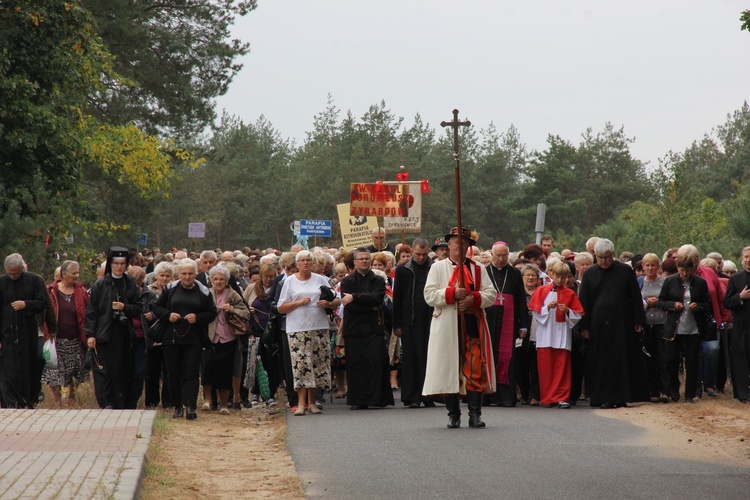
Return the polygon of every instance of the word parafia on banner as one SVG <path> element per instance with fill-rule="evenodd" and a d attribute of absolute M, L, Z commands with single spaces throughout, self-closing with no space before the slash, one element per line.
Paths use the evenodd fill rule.
<path fill-rule="evenodd" d="M 359 216 L 350 214 L 350 204 L 346 203 L 337 205 L 343 247 L 350 250 L 360 247 L 368 247 L 372 242 L 372 233 L 378 226 L 376 217 Z"/>

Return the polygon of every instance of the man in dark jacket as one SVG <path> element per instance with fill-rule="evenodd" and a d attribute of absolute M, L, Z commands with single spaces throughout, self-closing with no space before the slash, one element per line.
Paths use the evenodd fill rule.
<path fill-rule="evenodd" d="M 434 407 L 435 403 L 430 398 L 422 396 L 422 392 L 426 368 L 427 354 L 431 318 L 433 313 L 433 308 L 427 305 L 424 298 L 424 288 L 431 264 L 429 257 L 429 244 L 424 238 L 417 238 L 413 243 L 412 257 L 405 263 L 396 267 L 393 301 L 393 333 L 401 338 L 402 345 L 401 370 L 401 399 L 404 405 L 413 408 L 419 408 L 423 402 L 425 407 Z"/>
<path fill-rule="evenodd" d="M 389 251 L 395 254 L 394 248 L 386 241 L 386 233 L 384 228 L 380 227 L 373 230 L 372 238 L 373 244 L 366 248 L 370 253 Z"/>
<path fill-rule="evenodd" d="M 123 409 L 134 407 L 131 396 L 133 373 L 133 358 L 132 343 L 135 335 L 132 319 L 140 316 L 141 312 L 138 287 L 133 279 L 125 274 L 129 261 L 129 251 L 122 247 L 110 247 L 105 268 L 105 275 L 95 283 L 91 290 L 91 297 L 87 308 L 85 329 L 88 347 L 95 350 L 94 384 L 97 401 L 102 409 Z"/>
<path fill-rule="evenodd" d="M 206 287 L 211 288 L 211 281 L 209 277 L 209 271 L 217 264 L 218 258 L 216 252 L 209 250 L 205 250 L 200 255 L 200 260 L 198 261 L 199 271 L 195 279 Z M 239 292 L 241 296 L 243 294 Z"/>
<path fill-rule="evenodd" d="M 344 306 L 344 325 L 342 331 L 346 344 L 346 363 L 348 387 L 347 402 L 353 409 L 364 409 L 370 406 L 382 407 L 395 404 L 390 386 L 390 368 L 388 355 L 384 340 L 384 328 L 380 319 L 380 310 L 384 300 L 386 285 L 384 279 L 377 275 L 370 269 L 371 257 L 370 252 L 365 248 L 358 248 L 355 252 L 355 271 L 344 278 L 341 283 L 342 302 Z"/>

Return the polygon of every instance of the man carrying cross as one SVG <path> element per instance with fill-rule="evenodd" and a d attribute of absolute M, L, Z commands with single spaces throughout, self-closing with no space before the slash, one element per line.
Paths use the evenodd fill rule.
<path fill-rule="evenodd" d="M 485 267 L 465 258 L 463 249 L 475 243 L 468 228 L 453 227 L 446 237 L 449 249 L 449 258 L 433 264 L 429 272 L 424 291 L 425 300 L 428 306 L 434 307 L 427 356 L 427 366 L 423 392 L 424 396 L 443 395 L 449 416 L 448 428 L 460 427 L 460 394 L 465 394 L 469 410 L 469 426 L 473 428 L 486 427 L 481 418 L 482 395 L 495 392 L 495 375 L 491 341 L 484 310 L 495 302 L 496 292 L 489 278 Z"/>

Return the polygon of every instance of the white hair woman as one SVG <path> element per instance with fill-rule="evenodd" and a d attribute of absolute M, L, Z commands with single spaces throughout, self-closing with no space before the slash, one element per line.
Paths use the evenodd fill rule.
<path fill-rule="evenodd" d="M 58 328 L 57 335 L 51 335 L 45 322 L 45 339 L 54 338 L 58 357 L 58 368 L 45 368 L 42 378 L 42 383 L 50 386 L 54 399 L 56 408 L 62 407 L 61 392 L 61 386 L 67 386 L 67 406 L 75 407 L 77 382 L 85 380 L 85 374 L 83 368 L 83 358 L 86 339 L 84 331 L 86 310 L 89 300 L 89 296 L 82 283 L 78 281 L 80 274 L 80 267 L 77 261 L 65 260 L 60 268 L 60 279 L 56 280 L 47 287 L 58 322 Z"/>
<path fill-rule="evenodd" d="M 724 260 L 723 263 L 723 268 L 722 270 L 724 274 L 731 276 L 739 271 L 736 265 L 733 261 L 728 260 Z"/>
<path fill-rule="evenodd" d="M 146 362 L 145 397 L 145 406 L 150 409 L 155 409 L 161 404 L 164 409 L 172 406 L 172 399 L 169 393 L 166 361 L 164 357 L 162 344 L 147 340 Z M 154 269 L 155 282 L 147 287 L 158 298 L 173 279 L 173 263 L 164 261 L 157 264 Z M 150 310 L 143 315 L 152 324 L 156 319 L 154 313 Z M 163 382 L 160 391 L 160 383 L 163 374 Z"/>
<path fill-rule="evenodd" d="M 587 252 L 581 252 L 575 255 L 573 262 L 575 264 L 578 283 L 582 280 L 583 274 L 586 270 L 593 265 L 594 261 L 593 255 Z"/>
<path fill-rule="evenodd" d="M 521 346 L 516 348 L 514 353 L 517 370 L 517 382 L 521 395 L 522 402 L 527 402 L 532 406 L 540 406 L 540 393 L 537 362 L 536 343 L 536 337 L 537 323 L 530 310 L 528 315 L 521 319 L 522 329 L 526 328 L 527 334 L 522 337 Z M 527 306 L 539 285 L 539 269 L 537 265 L 529 263 L 523 265 L 520 270 L 522 277 L 526 302 Z"/>
<path fill-rule="evenodd" d="M 250 313 L 241 296 L 234 290 L 228 286 L 230 271 L 224 264 L 220 264 L 209 270 L 209 277 L 212 285 L 211 292 L 216 306 L 217 316 L 208 326 L 208 336 L 210 344 L 205 353 L 202 364 L 203 369 L 201 379 L 203 386 L 204 396 L 203 411 L 210 411 L 211 407 L 212 391 L 215 387 L 219 391 L 220 413 L 229 415 L 228 399 L 232 385 L 232 381 L 236 356 L 238 352 L 238 338 L 231 324 L 230 317 L 234 315 L 246 321 L 250 319 Z"/>
<path fill-rule="evenodd" d="M 329 357 L 330 350 L 329 323 L 325 309 L 338 307 L 340 302 L 338 298 L 331 302 L 320 300 L 321 286 L 329 286 L 329 281 L 323 276 L 312 272 L 315 257 L 308 251 L 301 251 L 295 256 L 298 272 L 286 278 L 278 302 L 278 311 L 282 314 L 286 314 L 286 332 L 288 336 L 294 383 L 294 387 L 298 394 L 298 406 L 294 415 L 304 415 L 309 403 L 310 413 L 320 413 L 321 409 L 315 405 L 315 394 L 318 387 L 329 389 L 331 376 Z"/>
<path fill-rule="evenodd" d="M 197 418 L 196 406 L 199 387 L 198 376 L 202 348 L 208 343 L 208 325 L 216 318 L 217 312 L 213 297 L 207 288 L 196 282 L 198 267 L 196 261 L 185 258 L 180 261 L 179 281 L 169 285 L 152 307 L 155 316 L 167 324 L 163 342 L 164 357 L 167 361 L 170 394 L 176 407 L 172 418 L 183 418 L 193 420 Z"/>

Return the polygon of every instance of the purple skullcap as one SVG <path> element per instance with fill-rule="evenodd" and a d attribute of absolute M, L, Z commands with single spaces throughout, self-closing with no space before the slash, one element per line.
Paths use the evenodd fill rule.
<path fill-rule="evenodd" d="M 496 241 L 493 245 L 493 246 L 498 245 L 503 245 L 508 246 L 508 244 L 506 242 L 502 241 Z"/>

